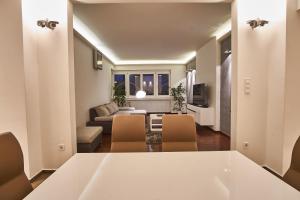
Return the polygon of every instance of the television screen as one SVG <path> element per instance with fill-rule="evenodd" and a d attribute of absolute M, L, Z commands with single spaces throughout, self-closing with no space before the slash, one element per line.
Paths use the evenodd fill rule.
<path fill-rule="evenodd" d="M 207 92 L 208 93 L 206 84 L 202 83 L 203 84 L 199 84 L 193 85 L 193 105 L 204 107 L 208 107 L 208 96 Z"/>

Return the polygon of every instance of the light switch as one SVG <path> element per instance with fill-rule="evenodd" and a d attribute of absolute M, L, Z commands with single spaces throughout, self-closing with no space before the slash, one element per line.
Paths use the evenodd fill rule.
<path fill-rule="evenodd" d="M 250 95 L 251 93 L 251 79 L 249 78 L 244 78 L 244 94 L 246 95 Z"/>

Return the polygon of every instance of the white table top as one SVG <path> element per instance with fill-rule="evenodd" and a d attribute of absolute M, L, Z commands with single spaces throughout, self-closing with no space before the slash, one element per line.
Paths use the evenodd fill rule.
<path fill-rule="evenodd" d="M 75 199 L 102 200 L 197 200 L 201 199 L 206 200 L 300 200 L 300 193 L 239 153 L 234 151 L 229 152 L 189 152 L 167 153 L 139 153 L 105 154 L 100 153 L 90 154 L 76 154 L 26 198 L 28 200 L 52 199 L 59 200 L 71 200 Z"/>

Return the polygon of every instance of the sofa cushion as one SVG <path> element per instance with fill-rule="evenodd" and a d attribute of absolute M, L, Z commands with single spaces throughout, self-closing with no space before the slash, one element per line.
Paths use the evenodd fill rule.
<path fill-rule="evenodd" d="M 109 116 L 105 116 L 97 117 L 96 116 L 95 121 L 112 121 L 113 119 L 113 115 Z"/>
<path fill-rule="evenodd" d="M 114 102 L 111 103 L 114 108 L 115 112 L 119 111 L 119 109 L 118 105 Z"/>
<path fill-rule="evenodd" d="M 111 115 L 117 112 L 117 111 L 113 105 L 114 104 L 110 103 L 105 105 L 107 109 L 110 113 L 110 115 Z"/>
<path fill-rule="evenodd" d="M 110 113 L 107 108 L 106 106 L 102 105 L 103 106 L 99 106 L 95 108 L 96 112 L 98 117 L 105 116 L 109 116 L 110 114 Z"/>
<path fill-rule="evenodd" d="M 77 128 L 77 143 L 92 143 L 97 136 L 102 133 L 103 129 L 102 127 L 79 127 L 81 128 Z"/>

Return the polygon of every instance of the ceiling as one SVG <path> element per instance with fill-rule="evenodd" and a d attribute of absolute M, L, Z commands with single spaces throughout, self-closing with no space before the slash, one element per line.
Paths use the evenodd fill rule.
<path fill-rule="evenodd" d="M 156 3 L 176 3 L 213 3 L 228 2 L 232 2 L 232 0 L 73 0 L 73 2 L 93 3 Z"/>
<path fill-rule="evenodd" d="M 94 45 L 106 56 L 116 64 L 139 64 L 155 61 L 159 64 L 165 64 L 169 63 L 182 64 L 188 61 L 195 55 L 195 51 L 211 38 L 218 28 L 230 20 L 230 4 L 226 3 L 150 3 L 108 4 L 83 4 L 81 3 L 74 6 L 74 28 L 85 37 L 91 37 L 90 42 Z"/>

